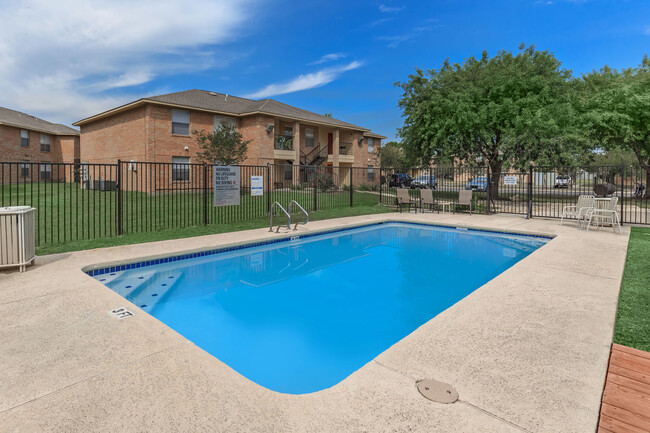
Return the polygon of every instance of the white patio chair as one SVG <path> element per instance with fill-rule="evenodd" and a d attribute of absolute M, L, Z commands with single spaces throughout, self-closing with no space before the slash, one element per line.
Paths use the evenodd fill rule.
<path fill-rule="evenodd" d="M 617 225 L 618 227 L 619 233 L 622 233 L 620 222 L 620 218 L 617 207 L 618 197 L 612 197 L 606 204 L 605 208 L 595 208 L 588 210 L 585 218 L 587 231 L 591 225 L 592 221 L 599 227 L 603 226 L 605 224 L 611 224 L 612 227 L 615 233 Z"/>
<path fill-rule="evenodd" d="M 564 218 L 572 217 L 576 218 L 579 226 L 581 222 L 581 219 L 586 218 L 587 211 L 594 208 L 595 204 L 595 198 L 590 195 L 580 195 L 576 205 L 566 206 L 563 209 L 561 217 L 561 224 L 563 224 Z"/>

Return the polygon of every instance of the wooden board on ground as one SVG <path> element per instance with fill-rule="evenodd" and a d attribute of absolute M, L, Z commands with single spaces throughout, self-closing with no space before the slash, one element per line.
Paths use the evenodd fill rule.
<path fill-rule="evenodd" d="M 650 353 L 620 345 L 614 344 L 611 352 L 606 382 L 603 396 L 599 426 L 599 432 L 629 432 L 633 433 L 650 432 Z"/>

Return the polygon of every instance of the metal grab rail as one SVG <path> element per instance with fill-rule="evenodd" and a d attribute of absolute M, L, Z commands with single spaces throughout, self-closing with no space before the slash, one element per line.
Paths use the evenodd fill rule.
<path fill-rule="evenodd" d="M 307 224 L 309 221 L 309 215 L 307 211 L 296 201 L 292 200 L 289 206 L 289 214 L 292 211 L 294 204 L 304 213 L 306 217 L 306 221 L 304 222 L 296 222 L 294 228 L 294 230 L 298 230 L 297 229 L 298 224 Z"/>
<path fill-rule="evenodd" d="M 273 223 L 274 209 L 276 205 L 277 205 L 287 217 L 288 218 L 287 227 L 289 230 L 291 227 L 291 218 L 290 213 L 287 212 L 278 202 L 274 202 L 271 206 L 270 213 L 270 230 L 268 231 L 272 232 L 273 230 Z M 279 233 L 279 229 L 283 224 L 279 224 L 276 230 L 276 233 Z"/>

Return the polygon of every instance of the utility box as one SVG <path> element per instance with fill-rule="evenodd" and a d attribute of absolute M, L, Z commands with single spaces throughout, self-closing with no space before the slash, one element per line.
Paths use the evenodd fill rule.
<path fill-rule="evenodd" d="M 9 267 L 20 267 L 21 272 L 25 271 L 26 265 L 32 262 L 35 257 L 35 208 L 28 206 L 14 206 L 10 207 L 0 207 L 0 268 Z"/>

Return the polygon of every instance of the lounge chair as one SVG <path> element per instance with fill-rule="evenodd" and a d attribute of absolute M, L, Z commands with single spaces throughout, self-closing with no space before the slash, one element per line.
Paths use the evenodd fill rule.
<path fill-rule="evenodd" d="M 456 211 L 456 207 L 459 206 L 468 206 L 469 208 L 470 215 L 472 214 L 473 198 L 473 194 L 472 190 L 460 190 L 459 192 L 459 196 L 458 200 L 454 205 L 454 212 Z"/>
<path fill-rule="evenodd" d="M 594 208 L 595 200 L 593 196 L 589 195 L 579 195 L 576 205 L 568 206 L 564 206 L 561 217 L 561 224 L 563 224 L 564 218 L 573 217 L 577 219 L 578 224 L 580 224 L 582 219 L 586 217 L 587 211 Z"/>
<path fill-rule="evenodd" d="M 414 199 L 410 197 L 408 189 L 402 188 L 397 188 L 397 204 L 401 213 L 403 206 L 409 206 L 409 211 L 412 206 L 417 205 Z M 417 206 L 416 209 L 417 212 Z"/>
<path fill-rule="evenodd" d="M 432 210 L 434 205 L 436 204 L 436 203 L 433 198 L 432 190 L 430 189 L 422 189 L 421 192 L 421 199 L 420 197 L 421 203 L 421 207 L 423 210 L 424 206 L 428 206 L 430 210 Z"/>
<path fill-rule="evenodd" d="M 443 211 L 445 206 L 448 206 L 451 212 L 451 207 L 456 203 L 453 201 L 446 201 L 434 200 L 433 195 L 433 191 L 430 189 L 422 189 L 421 192 L 421 208 L 424 208 L 424 206 L 428 206 L 432 211 L 434 206 L 438 207 L 438 212 L 441 206 Z"/>
<path fill-rule="evenodd" d="M 615 233 L 616 231 L 616 226 L 618 226 L 619 233 L 622 233 L 620 222 L 620 218 L 617 207 L 618 197 L 612 197 L 611 199 L 605 202 L 605 208 L 593 208 L 588 210 L 585 218 L 587 231 L 590 228 L 592 221 L 599 227 L 610 223 Z"/>

